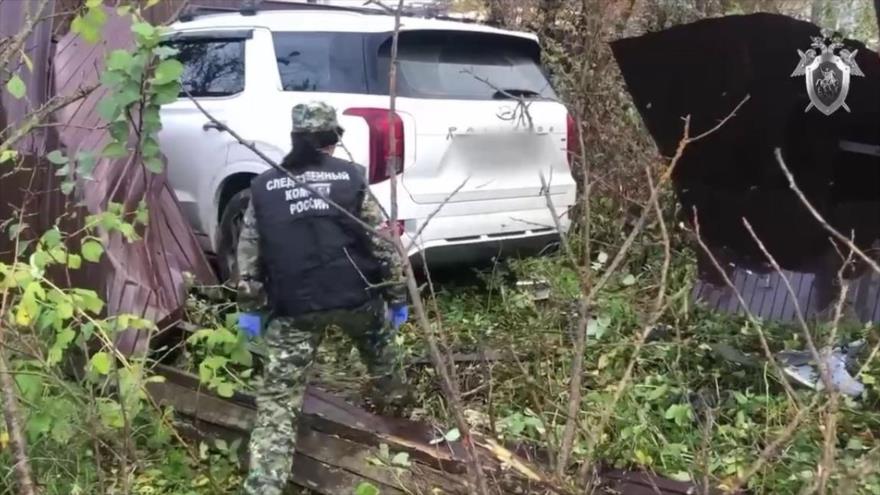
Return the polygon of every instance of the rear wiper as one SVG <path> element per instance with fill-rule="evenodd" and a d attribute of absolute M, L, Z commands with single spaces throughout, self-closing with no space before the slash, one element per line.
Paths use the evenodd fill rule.
<path fill-rule="evenodd" d="M 515 88 L 511 89 L 499 89 L 494 92 L 492 96 L 493 99 L 505 99 L 528 98 L 540 97 L 542 95 L 534 90 L 526 89 L 518 89 Z"/>

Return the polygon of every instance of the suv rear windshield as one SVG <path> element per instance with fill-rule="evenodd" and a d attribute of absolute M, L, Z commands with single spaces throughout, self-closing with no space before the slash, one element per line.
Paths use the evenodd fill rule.
<path fill-rule="evenodd" d="M 366 73 L 364 65 L 363 34 L 335 32 L 279 32 L 273 34 L 275 54 L 283 89 L 287 91 L 358 93 L 367 93 Z"/>
<path fill-rule="evenodd" d="M 557 99 L 550 82 L 539 64 L 539 47 L 530 40 L 510 36 L 456 31 L 411 31 L 400 34 L 398 52 L 399 69 L 398 74 L 398 94 L 405 97 L 459 99 L 482 99 L 505 98 L 512 94 Z M 387 40 L 379 48 L 380 74 L 386 73 L 390 57 L 391 41 Z M 387 81 L 383 87 L 387 92 Z"/>

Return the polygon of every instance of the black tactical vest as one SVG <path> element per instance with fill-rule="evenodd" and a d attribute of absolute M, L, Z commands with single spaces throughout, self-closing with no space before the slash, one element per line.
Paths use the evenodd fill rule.
<path fill-rule="evenodd" d="M 270 306 L 274 316 L 290 316 L 333 309 L 354 308 L 374 298 L 367 285 L 380 283 L 380 264 L 371 252 L 369 234 L 362 227 L 306 188 L 299 186 L 285 174 L 273 169 L 255 178 L 250 187 L 257 222 L 262 270 Z M 362 169 L 349 162 L 324 155 L 321 163 L 293 173 L 294 175 L 354 215 L 358 215 L 367 186 Z"/>

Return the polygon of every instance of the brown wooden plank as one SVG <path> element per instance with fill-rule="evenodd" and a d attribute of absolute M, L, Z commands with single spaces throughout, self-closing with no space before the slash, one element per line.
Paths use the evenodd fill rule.
<path fill-rule="evenodd" d="M 296 449 L 298 453 L 327 464 L 354 472 L 372 481 L 393 487 L 413 488 L 426 493 L 431 493 L 432 489 L 439 488 L 450 494 L 468 494 L 466 486 L 459 477 L 431 469 L 414 462 L 411 463 L 411 469 L 394 470 L 390 467 L 373 465 L 369 460 L 377 456 L 379 450 L 334 436 L 325 434 L 309 428 L 300 428 L 297 438 Z"/>
<path fill-rule="evenodd" d="M 643 471 L 636 471 L 611 469 L 600 474 L 605 489 L 612 489 L 627 495 L 688 495 L 695 493 L 693 484 L 666 479 Z"/>
<path fill-rule="evenodd" d="M 158 404 L 164 406 L 172 406 L 177 412 L 196 419 L 245 433 L 250 431 L 255 421 L 255 411 L 219 397 L 213 394 L 190 389 L 171 382 L 167 383 L 151 383 L 147 385 L 148 391 Z"/>
<path fill-rule="evenodd" d="M 359 484 L 365 480 L 361 477 L 342 468 L 331 466 L 301 454 L 297 454 L 294 458 L 291 479 L 301 486 L 317 491 L 325 495 L 352 495 Z M 381 495 L 404 495 L 404 492 L 393 487 L 385 485 L 379 485 Z"/>

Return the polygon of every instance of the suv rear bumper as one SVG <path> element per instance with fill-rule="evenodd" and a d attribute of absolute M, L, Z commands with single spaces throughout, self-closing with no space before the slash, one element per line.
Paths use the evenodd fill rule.
<path fill-rule="evenodd" d="M 545 209 L 477 215 L 438 217 L 431 220 L 420 236 L 420 242 L 414 243 L 408 252 L 414 264 L 421 266 L 425 260 L 432 267 L 452 265 L 475 264 L 492 260 L 497 257 L 515 257 L 537 255 L 558 243 L 560 238 L 549 210 Z M 406 240 L 411 242 L 412 237 L 421 227 L 424 221 L 409 221 L 406 225 Z M 562 231 L 568 231 L 570 223 L 566 208 L 556 209 Z"/>

